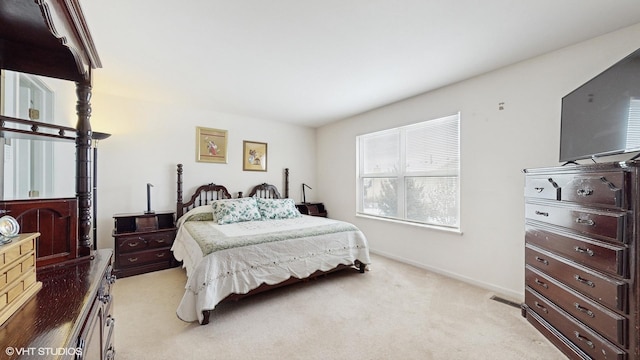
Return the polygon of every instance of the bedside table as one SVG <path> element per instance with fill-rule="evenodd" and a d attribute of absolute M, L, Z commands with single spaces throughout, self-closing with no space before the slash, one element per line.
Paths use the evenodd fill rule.
<path fill-rule="evenodd" d="M 178 266 L 179 262 L 175 260 L 170 250 L 176 234 L 174 211 L 165 211 L 150 214 L 142 213 L 117 214 L 113 216 L 114 220 L 114 228 L 113 232 L 115 255 L 114 273 L 118 278 L 150 272 Z"/>
<path fill-rule="evenodd" d="M 322 217 L 327 217 L 327 213 L 323 204 L 324 203 L 300 203 L 295 206 L 302 214 L 307 215 Z"/>

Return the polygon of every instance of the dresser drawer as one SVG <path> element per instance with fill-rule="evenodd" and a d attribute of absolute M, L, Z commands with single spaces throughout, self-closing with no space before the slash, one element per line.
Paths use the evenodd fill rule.
<path fill-rule="evenodd" d="M 623 360 L 627 359 L 627 353 L 619 347 L 597 334 L 592 330 L 579 322 L 544 297 L 529 289 L 525 291 L 525 303 L 550 324 L 565 336 L 579 348 L 595 360 L 609 360 L 614 359 Z"/>
<path fill-rule="evenodd" d="M 577 175 L 564 185 L 562 191 L 560 198 L 563 201 L 569 201 L 582 204 L 612 206 L 612 207 L 627 208 L 628 204 L 623 194 L 627 184 L 626 180 L 629 175 L 625 172 L 615 172 L 593 173 Z"/>
<path fill-rule="evenodd" d="M 626 247 L 600 242 L 598 242 L 572 235 L 562 235 L 554 232 L 529 225 L 526 225 L 526 241 L 539 247 L 569 258 L 574 261 L 600 271 L 619 276 L 628 277 L 628 251 Z"/>
<path fill-rule="evenodd" d="M 172 256 L 170 249 L 160 249 L 143 251 L 132 253 L 119 254 L 118 259 L 118 263 L 119 267 L 124 267 L 137 266 L 145 264 L 154 263 L 165 262 L 171 262 Z"/>
<path fill-rule="evenodd" d="M 556 279 L 571 288 L 611 308 L 626 312 L 628 305 L 626 301 L 628 290 L 628 285 L 624 282 L 603 275 L 560 257 L 555 256 L 540 249 L 535 248 L 527 243 L 525 251 L 525 262 L 529 265 Z"/>
<path fill-rule="evenodd" d="M 560 226 L 589 236 L 593 236 L 610 241 L 624 243 L 626 240 L 626 212 L 616 211 L 600 211 L 593 209 L 553 206 L 535 203 L 527 203 L 525 206 L 525 215 L 527 219 L 538 221 L 549 224 Z"/>
<path fill-rule="evenodd" d="M 136 234 L 122 236 L 118 237 L 117 244 L 119 254 L 139 251 L 147 249 L 165 247 L 170 247 L 175 237 L 175 231 L 156 232 L 152 233 Z"/>
<path fill-rule="evenodd" d="M 552 299 L 555 304 L 591 328 L 597 331 L 612 341 L 624 347 L 628 344 L 628 319 L 598 304 L 594 301 L 586 298 L 577 292 L 568 288 L 545 274 L 527 265 L 525 272 L 526 285 L 547 298 Z"/>
<path fill-rule="evenodd" d="M 561 196 L 561 189 L 557 183 L 555 177 L 545 176 L 529 176 L 525 178 L 525 197 L 539 199 L 556 200 L 560 200 Z"/>
<path fill-rule="evenodd" d="M 588 356 L 569 341 L 565 336 L 561 334 L 547 322 L 534 311 L 530 308 L 526 306 L 526 313 L 524 314 L 531 325 L 534 327 L 563 353 L 570 359 L 588 359 Z"/>

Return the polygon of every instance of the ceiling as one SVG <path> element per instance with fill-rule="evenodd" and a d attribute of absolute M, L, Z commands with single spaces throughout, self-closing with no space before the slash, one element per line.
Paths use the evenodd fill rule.
<path fill-rule="evenodd" d="M 94 90 L 130 97 L 163 101 L 186 102 L 200 108 L 252 117 L 300 124 L 315 127 L 469 78 L 532 57 L 589 39 L 640 22 L 640 2 L 636 0 L 539 0 L 531 1 L 509 0 L 189 0 L 182 1 L 140 0 L 85 1 L 82 6 L 103 65 L 94 74 Z"/>

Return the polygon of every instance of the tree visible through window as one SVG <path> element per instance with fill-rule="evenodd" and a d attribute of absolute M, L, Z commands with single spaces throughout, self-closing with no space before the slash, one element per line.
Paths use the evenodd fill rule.
<path fill-rule="evenodd" d="M 416 124 L 363 135 L 357 137 L 358 153 L 358 213 L 368 215 L 459 229 L 459 114 L 450 116 L 427 121 Z"/>

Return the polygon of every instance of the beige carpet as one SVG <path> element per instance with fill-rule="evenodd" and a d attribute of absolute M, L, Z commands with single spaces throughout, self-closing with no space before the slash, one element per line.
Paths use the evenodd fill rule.
<path fill-rule="evenodd" d="M 211 324 L 184 323 L 176 317 L 175 312 L 183 293 L 186 278 L 182 269 L 176 268 L 117 280 L 114 287 L 115 343 L 117 360 L 200 359 L 400 359 L 540 359 L 549 360 L 566 358 L 521 317 L 519 309 L 491 299 L 491 292 L 379 256 L 373 255 L 371 271 L 364 274 L 350 272 L 335 274 L 314 281 L 275 290 L 238 301 L 219 305 L 211 316 Z"/>

